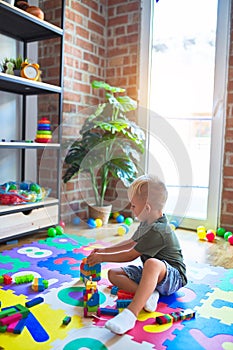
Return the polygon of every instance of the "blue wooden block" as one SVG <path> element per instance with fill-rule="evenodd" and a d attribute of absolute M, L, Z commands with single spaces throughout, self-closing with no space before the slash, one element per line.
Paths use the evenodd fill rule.
<path fill-rule="evenodd" d="M 43 302 L 45 300 L 41 297 L 36 297 L 38 298 L 35 298 L 25 303 L 25 306 L 29 308 L 34 306 Z"/>

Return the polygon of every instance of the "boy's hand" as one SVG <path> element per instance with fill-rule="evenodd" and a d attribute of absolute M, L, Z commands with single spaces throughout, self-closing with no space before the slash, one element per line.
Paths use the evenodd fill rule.
<path fill-rule="evenodd" d="M 103 248 L 97 248 L 93 249 L 93 250 L 91 254 L 94 253 L 104 253 L 105 251 L 105 249 Z"/>
<path fill-rule="evenodd" d="M 94 265 L 102 262 L 102 257 L 101 253 L 97 253 L 93 252 L 87 257 L 87 264 L 90 266 L 94 266 Z"/>

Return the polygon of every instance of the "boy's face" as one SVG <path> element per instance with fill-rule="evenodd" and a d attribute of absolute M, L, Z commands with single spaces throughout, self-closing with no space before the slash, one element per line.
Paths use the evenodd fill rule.
<path fill-rule="evenodd" d="M 146 201 L 140 198 L 140 196 L 134 195 L 131 200 L 131 209 L 132 211 L 134 216 L 137 217 L 138 220 L 144 222 L 142 221 L 146 221 L 148 217 L 148 213 L 146 209 Z"/>

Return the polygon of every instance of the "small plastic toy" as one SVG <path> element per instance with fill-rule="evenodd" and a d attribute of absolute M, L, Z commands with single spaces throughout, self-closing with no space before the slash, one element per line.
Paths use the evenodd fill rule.
<path fill-rule="evenodd" d="M 228 237 L 228 242 L 231 244 L 229 245 L 233 245 L 233 235 Z"/>
<path fill-rule="evenodd" d="M 85 288 L 83 291 L 83 295 L 84 313 L 84 317 L 93 317 L 94 315 L 98 316 L 99 314 L 99 293 L 97 287 L 97 282 L 93 282 L 91 278 L 89 279 L 91 280 L 87 280 Z"/>
<path fill-rule="evenodd" d="M 124 217 L 123 215 L 118 215 L 116 218 L 116 222 L 119 223 L 123 223 L 125 218 Z"/>
<path fill-rule="evenodd" d="M 100 218 L 96 218 L 98 219 L 95 219 L 96 227 L 101 227 L 103 224 L 102 220 Z"/>
<path fill-rule="evenodd" d="M 216 232 L 215 231 L 210 229 L 211 230 L 207 230 L 206 237 L 206 238 L 209 242 L 213 242 L 215 240 Z"/>
<path fill-rule="evenodd" d="M 197 229 L 197 235 L 200 241 L 201 240 L 205 240 L 206 238 L 206 228 L 203 226 L 198 226 Z"/>
<path fill-rule="evenodd" d="M 48 236 L 51 237 L 55 237 L 57 233 L 55 228 L 54 227 L 50 227 L 47 231 Z"/>
<path fill-rule="evenodd" d="M 117 230 L 118 235 L 121 236 L 122 236 L 128 233 L 129 231 L 129 227 L 125 224 L 123 224 L 119 226 Z"/>
<path fill-rule="evenodd" d="M 8 307 L 1 311 L 0 312 L 0 333 L 7 332 L 13 333 L 16 334 L 20 334 L 26 324 L 27 320 L 27 316 L 29 315 L 30 311 L 24 306 L 20 304 L 16 304 L 18 305 Z"/>
<path fill-rule="evenodd" d="M 101 278 L 101 264 L 97 264 L 93 266 L 90 267 L 87 263 L 87 258 L 83 258 L 83 259 L 80 265 L 80 280 L 84 281 L 85 283 L 85 279 L 89 280 L 91 276 L 92 281 L 99 281 Z"/>
<path fill-rule="evenodd" d="M 61 226 L 64 230 L 65 226 L 65 222 L 61 220 L 60 219 L 59 226 Z"/>
<path fill-rule="evenodd" d="M 226 231 L 224 228 L 220 227 L 217 229 L 216 235 L 217 233 L 217 236 L 224 237 L 224 235 Z"/>
<path fill-rule="evenodd" d="M 133 223 L 133 219 L 131 217 L 127 217 L 126 219 L 125 217 L 124 223 L 128 226 L 129 226 Z"/>
<path fill-rule="evenodd" d="M 12 279 L 9 275 L 5 274 L 3 276 L 3 283 L 6 285 L 10 285 L 12 283 Z"/>
<path fill-rule="evenodd" d="M 117 309 L 122 308 L 126 308 L 132 301 L 132 299 L 119 299 L 116 301 Z"/>
<path fill-rule="evenodd" d="M 31 285 L 32 290 L 39 292 L 43 291 L 48 288 L 48 281 L 43 279 L 44 278 L 39 278 L 35 277 L 33 281 L 32 286 Z"/>
<path fill-rule="evenodd" d="M 96 228 L 96 222 L 93 218 L 89 218 L 87 221 L 87 224 L 89 228 Z"/>
<path fill-rule="evenodd" d="M 18 284 L 28 283 L 33 281 L 34 279 L 34 275 L 32 274 L 28 274 L 26 275 L 16 276 L 15 279 L 15 283 Z"/>
<path fill-rule="evenodd" d="M 121 214 L 119 212 L 115 212 L 113 213 L 112 214 L 112 218 L 115 219 Z"/>
<path fill-rule="evenodd" d="M 117 309 L 103 308 L 99 308 L 99 311 L 100 315 L 105 315 L 114 316 L 118 314 L 119 312 L 119 310 Z"/>
<path fill-rule="evenodd" d="M 157 316 L 155 319 L 155 323 L 159 324 L 160 325 L 169 323 L 174 322 L 181 320 L 190 319 L 195 317 L 195 311 L 191 309 L 186 309 L 188 310 L 182 310 L 178 312 L 174 312 L 170 314 L 165 314 L 161 316 Z"/>
<path fill-rule="evenodd" d="M 28 308 L 30 308 L 43 302 L 45 300 L 41 297 L 36 297 L 38 298 L 35 298 L 25 303 L 25 306 Z"/>
<path fill-rule="evenodd" d="M 56 233 L 56 235 L 62 235 L 64 232 L 64 230 L 62 226 L 58 225 L 55 227 Z"/>
<path fill-rule="evenodd" d="M 69 316 L 65 316 L 65 317 L 62 322 L 63 325 L 68 325 L 71 321 L 71 317 Z"/>
<path fill-rule="evenodd" d="M 72 221 L 74 225 L 79 225 L 81 221 L 79 217 L 77 216 L 76 215 L 73 219 L 73 221 Z"/>
<path fill-rule="evenodd" d="M 223 237 L 224 237 L 224 240 L 228 241 L 228 238 L 233 235 L 233 233 L 231 231 L 227 231 L 227 233 L 226 231 Z"/>
<path fill-rule="evenodd" d="M 35 142 L 42 143 L 46 143 L 51 142 L 52 138 L 51 124 L 49 120 L 45 117 L 42 117 L 38 122 L 38 127 Z"/>

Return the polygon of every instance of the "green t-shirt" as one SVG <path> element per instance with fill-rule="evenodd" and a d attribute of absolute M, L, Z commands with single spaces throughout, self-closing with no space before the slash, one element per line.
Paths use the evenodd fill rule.
<path fill-rule="evenodd" d="M 171 228 L 169 224 L 165 215 L 164 215 L 149 226 L 147 223 L 141 223 L 136 231 L 132 237 L 133 240 L 137 243 L 134 248 L 137 252 L 141 253 L 141 259 L 143 263 L 149 258 L 155 258 L 162 261 L 163 260 L 175 268 L 180 272 L 184 286 L 187 284 L 186 269 L 183 259 L 181 248 L 177 237 L 175 233 Z"/>

